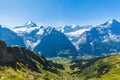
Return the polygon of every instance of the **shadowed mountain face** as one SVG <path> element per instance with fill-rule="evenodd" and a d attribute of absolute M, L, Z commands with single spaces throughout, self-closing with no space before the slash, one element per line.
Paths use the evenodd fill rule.
<path fill-rule="evenodd" d="M 47 35 L 42 38 L 40 43 L 41 44 L 37 45 L 37 47 L 33 50 L 37 52 L 41 51 L 41 54 L 42 52 L 45 56 L 50 57 L 55 57 L 59 55 L 59 56 L 66 57 L 71 56 L 69 55 L 75 56 L 77 52 L 77 51 L 70 41 L 68 39 L 63 33 L 61 33 L 58 31 L 54 29 L 53 29 L 50 34 Z M 64 53 L 66 52 L 69 54 Z"/>
<path fill-rule="evenodd" d="M 17 36 L 17 34 L 10 30 L 11 29 L 1 27 L 1 24 L 0 26 L 0 39 L 6 42 L 8 46 L 9 45 L 10 46 L 15 45 L 24 46 L 25 48 L 25 45 L 23 39 L 21 37 Z"/>

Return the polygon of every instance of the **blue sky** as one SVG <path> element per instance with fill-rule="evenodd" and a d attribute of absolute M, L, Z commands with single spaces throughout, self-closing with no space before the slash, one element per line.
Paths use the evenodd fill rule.
<path fill-rule="evenodd" d="M 120 21 L 120 0 L 0 0 L 0 24 L 12 27 L 16 26 L 23 25 L 28 21 L 31 20 L 37 23 L 43 23 L 44 25 L 55 26 L 60 26 L 73 24 L 84 25 L 96 25 L 104 22 L 110 19 L 114 19 L 113 18 L 119 21 Z"/>

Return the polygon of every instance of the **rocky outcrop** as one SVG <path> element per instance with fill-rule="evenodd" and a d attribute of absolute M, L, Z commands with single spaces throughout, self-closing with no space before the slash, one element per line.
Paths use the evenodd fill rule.
<path fill-rule="evenodd" d="M 14 55 L 10 52 L 9 52 L 5 42 L 1 41 L 0 42 L 0 63 L 4 64 L 12 62 L 14 62 Z"/>

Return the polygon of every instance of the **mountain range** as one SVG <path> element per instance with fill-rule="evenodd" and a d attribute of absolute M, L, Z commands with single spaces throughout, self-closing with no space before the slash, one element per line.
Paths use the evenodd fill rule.
<path fill-rule="evenodd" d="M 26 24 L 22 26 L 18 26 L 13 28 L 0 27 L 0 39 L 5 41 L 8 44 L 6 45 L 13 46 L 18 45 L 23 46 L 34 51 L 38 53 L 41 53 L 47 57 L 58 57 L 56 56 L 64 57 L 75 58 L 73 57 L 89 56 L 93 57 L 98 56 L 103 56 L 110 55 L 117 52 L 120 52 L 120 31 L 119 33 L 120 27 L 120 22 L 114 19 L 112 19 L 102 24 L 95 26 L 90 25 L 86 26 L 72 25 L 66 25 L 62 27 L 53 27 L 47 26 L 49 27 L 40 26 L 35 23 L 32 21 L 27 22 Z"/>
<path fill-rule="evenodd" d="M 0 74 L 0 79 L 3 80 L 119 80 L 120 70 L 120 53 L 119 55 L 120 49 L 120 24 L 117 20 L 113 19 L 102 24 L 95 26 L 90 25 L 86 26 L 73 25 L 69 26 L 68 25 L 61 27 L 49 27 L 39 26 L 33 22 L 31 21 L 27 22 L 25 25 L 12 28 L 8 28 L 4 26 L 0 25 Z M 87 59 L 90 57 L 95 57 L 93 58 Z M 115 55 L 112 54 L 117 54 Z"/>

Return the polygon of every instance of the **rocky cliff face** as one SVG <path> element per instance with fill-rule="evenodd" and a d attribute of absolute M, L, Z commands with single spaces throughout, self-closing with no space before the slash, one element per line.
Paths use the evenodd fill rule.
<path fill-rule="evenodd" d="M 4 64 L 12 62 L 14 62 L 14 56 L 13 58 L 14 55 L 10 52 L 9 52 L 7 47 L 5 43 L 2 41 L 0 41 L 0 63 Z"/>

